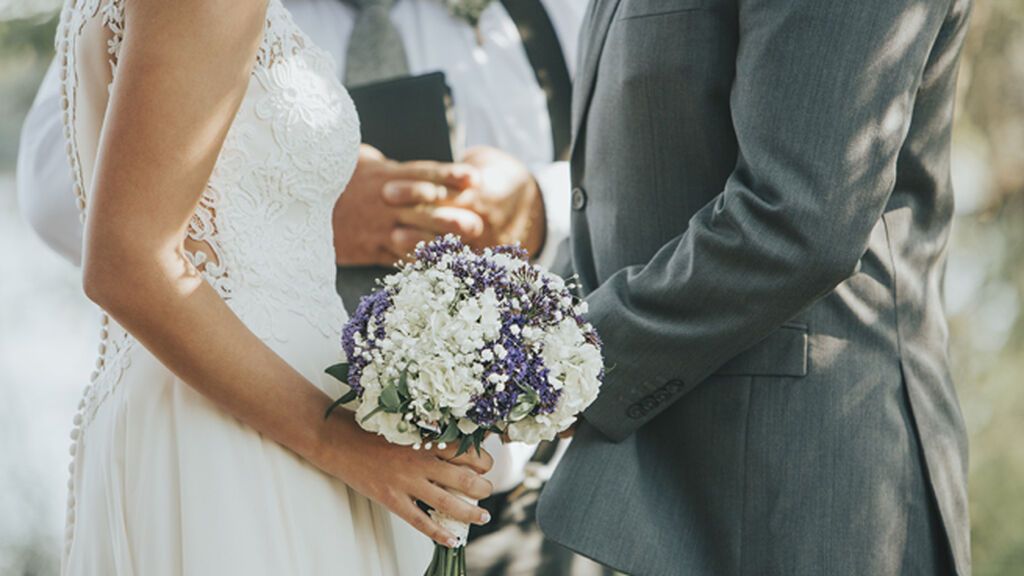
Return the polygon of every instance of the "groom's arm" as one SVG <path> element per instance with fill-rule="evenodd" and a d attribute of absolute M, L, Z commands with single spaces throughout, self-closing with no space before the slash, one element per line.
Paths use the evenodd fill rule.
<path fill-rule="evenodd" d="M 692 217 L 687 230 L 660 249 L 648 264 L 621 270 L 589 295 L 590 318 L 605 342 L 609 370 L 599 399 L 585 412 L 585 419 L 613 440 L 622 440 L 722 366 L 852 276 L 894 187 L 897 157 L 907 134 L 918 88 L 937 37 L 960 34 L 965 17 L 944 28 L 951 2 L 779 0 L 739 0 L 739 44 L 731 106 L 739 153 L 737 165 L 717 199 Z M 651 394 L 670 397 L 644 414 L 628 413 L 630 405 Z M 945 66 L 956 66 L 956 50 L 949 50 Z"/>

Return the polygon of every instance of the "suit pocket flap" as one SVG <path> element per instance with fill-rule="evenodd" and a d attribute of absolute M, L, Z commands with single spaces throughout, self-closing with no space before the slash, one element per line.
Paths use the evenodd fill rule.
<path fill-rule="evenodd" d="M 663 15 L 709 8 L 714 5 L 715 0 L 624 0 L 616 12 L 616 20 L 625 20 Z"/>
<path fill-rule="evenodd" d="M 806 376 L 808 371 L 808 328 L 804 325 L 792 323 L 783 325 L 763 340 L 730 360 L 715 373 L 716 376 L 755 376 L 800 377 Z"/>

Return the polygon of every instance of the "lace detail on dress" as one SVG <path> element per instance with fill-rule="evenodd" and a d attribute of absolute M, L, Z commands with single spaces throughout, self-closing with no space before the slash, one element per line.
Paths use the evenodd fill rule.
<path fill-rule="evenodd" d="M 107 0 L 99 12 L 103 26 L 110 31 L 111 35 L 107 43 L 107 48 L 112 78 L 116 73 L 116 68 L 124 32 L 124 7 L 123 0 Z"/>
<path fill-rule="evenodd" d="M 227 136 L 202 201 L 208 215 L 197 213 L 191 230 L 214 249 L 220 266 L 211 271 L 208 261 L 204 274 L 245 322 L 263 338 L 283 338 L 274 326 L 281 310 L 302 317 L 328 337 L 336 337 L 345 319 L 333 282 L 335 271 L 330 217 L 335 202 L 355 168 L 359 141 L 359 127 L 353 104 L 334 75 L 334 65 L 329 55 L 314 45 L 294 23 L 290 15 L 277 0 L 270 1 L 265 32 L 258 51 L 248 93 Z M 277 230 L 274 235 L 256 234 L 252 230 Z"/>
<path fill-rule="evenodd" d="M 308 47 L 313 45 L 304 34 L 292 22 L 290 14 L 282 6 L 272 2 L 268 6 L 267 20 L 263 40 L 257 54 L 257 66 L 267 68 L 273 66 L 277 61 L 298 55 Z"/>
<path fill-rule="evenodd" d="M 335 271 L 331 219 L 334 204 L 355 168 L 360 138 L 358 120 L 351 100 L 334 75 L 333 61 L 301 32 L 278 0 L 269 0 L 264 31 L 246 93 L 187 230 L 187 259 L 251 330 L 263 339 L 285 339 L 285 334 L 295 334 L 295 318 L 329 338 L 338 338 L 345 319 L 344 309 L 334 290 Z M 78 79 L 75 55 L 84 25 L 97 18 L 110 35 L 106 45 L 112 77 L 116 76 L 125 27 L 124 0 L 67 0 L 60 21 L 56 43 L 62 83 L 62 115 L 75 193 L 84 218 L 87 194 L 75 135 Z M 71 453 L 77 458 L 80 435 L 129 369 L 135 339 L 104 314 L 102 321 L 100 352 L 90 385 L 85 388 L 73 431 Z M 65 559 L 74 535 L 74 487 L 70 483 Z M 289 329 L 274 329 L 289 323 Z"/>

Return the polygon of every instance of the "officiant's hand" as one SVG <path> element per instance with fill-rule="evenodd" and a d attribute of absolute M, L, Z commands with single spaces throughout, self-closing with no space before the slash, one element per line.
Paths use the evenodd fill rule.
<path fill-rule="evenodd" d="M 476 248 L 519 242 L 531 255 L 535 255 L 542 249 L 546 233 L 545 207 L 539 186 L 527 167 L 516 158 L 496 148 L 485 146 L 478 146 L 468 150 L 461 161 L 465 164 L 474 167 L 479 171 L 480 178 L 479 183 L 467 187 L 448 201 L 448 205 L 468 209 L 480 215 L 483 225 L 483 231 L 475 237 L 463 238 L 467 243 Z"/>
<path fill-rule="evenodd" d="M 390 265 L 410 252 L 420 240 L 428 241 L 441 234 L 456 233 L 468 241 L 476 239 L 484 232 L 484 218 L 466 207 L 439 204 L 476 185 L 481 179 L 477 169 L 467 164 L 425 161 L 399 162 L 387 159 L 378 149 L 362 144 L 356 169 L 346 189 L 336 204 L 333 213 L 334 243 L 337 263 L 343 265 Z"/>

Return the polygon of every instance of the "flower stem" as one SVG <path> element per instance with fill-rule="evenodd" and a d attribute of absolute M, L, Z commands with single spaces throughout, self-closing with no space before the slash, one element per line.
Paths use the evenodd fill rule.
<path fill-rule="evenodd" d="M 435 550 L 431 563 L 425 572 L 425 576 L 466 576 L 466 570 L 465 547 L 450 548 L 439 545 L 435 545 Z"/>

